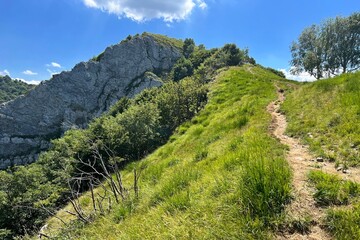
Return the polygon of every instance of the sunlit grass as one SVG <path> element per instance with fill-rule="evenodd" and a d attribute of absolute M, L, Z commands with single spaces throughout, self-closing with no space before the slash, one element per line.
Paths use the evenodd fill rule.
<path fill-rule="evenodd" d="M 235 67 L 222 72 L 212 84 L 208 104 L 193 120 L 182 125 L 166 144 L 141 161 L 127 165 L 122 172 L 126 186 L 131 186 L 133 177 L 133 168 L 142 169 L 139 185 L 139 199 L 134 198 L 133 192 L 125 203 L 113 206 L 112 211 L 104 216 L 97 216 L 91 224 L 79 225 L 65 229 L 58 235 L 59 239 L 71 238 L 76 239 L 266 239 L 271 238 L 271 230 L 272 222 L 276 222 L 281 215 L 284 205 L 290 200 L 290 170 L 284 157 L 286 148 L 268 134 L 268 127 L 272 119 L 265 109 L 269 102 L 276 99 L 276 91 L 273 81 L 278 81 L 278 77 L 258 67 L 252 68 L 252 73 L 241 67 Z"/>
<path fill-rule="evenodd" d="M 326 213 L 323 224 L 330 233 L 337 239 L 360 239 L 360 204 L 359 200 L 360 192 L 360 184 L 347 180 L 343 180 L 338 176 L 318 171 L 311 171 L 309 174 L 309 178 L 316 190 L 313 197 L 320 206 L 326 206 L 330 207 Z"/>
<path fill-rule="evenodd" d="M 295 136 L 302 137 L 306 143 L 310 145 L 311 150 L 331 161 L 335 161 L 339 164 L 344 164 L 345 167 L 359 165 L 360 161 L 360 71 L 357 73 L 345 74 L 335 78 L 322 80 L 304 85 L 297 90 L 288 95 L 286 100 L 282 107 L 288 117 L 289 123 L 287 133 Z"/>

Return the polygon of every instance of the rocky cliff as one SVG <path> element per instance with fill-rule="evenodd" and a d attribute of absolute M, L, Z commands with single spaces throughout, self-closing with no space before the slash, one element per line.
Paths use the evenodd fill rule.
<path fill-rule="evenodd" d="M 12 165 L 26 164 L 36 160 L 38 153 L 48 148 L 51 139 L 58 137 L 65 131 L 72 127 L 85 127 L 90 120 L 104 112 L 122 96 L 132 96 L 145 88 L 159 86 L 163 83 L 154 75 L 169 70 L 181 55 L 180 49 L 152 35 L 144 34 L 124 41 L 119 44 L 109 47 L 96 58 L 87 62 L 82 62 L 76 65 L 71 71 L 63 72 L 42 83 L 26 95 L 9 102 L 0 105 L 0 170 Z"/>

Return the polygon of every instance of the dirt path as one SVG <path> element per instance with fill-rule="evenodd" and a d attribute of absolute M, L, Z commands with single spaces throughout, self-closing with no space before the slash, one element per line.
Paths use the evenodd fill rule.
<path fill-rule="evenodd" d="M 325 209 L 317 207 L 312 196 L 314 191 L 308 184 L 307 179 L 307 175 L 310 170 L 319 169 L 327 173 L 339 175 L 343 178 L 359 182 L 360 178 L 359 169 L 353 170 L 348 174 L 344 174 L 340 172 L 336 171 L 334 164 L 325 162 L 317 162 L 315 156 L 310 153 L 307 146 L 301 144 L 299 140 L 285 135 L 285 131 L 287 126 L 286 116 L 280 113 L 280 105 L 285 99 L 283 91 L 278 89 L 278 101 L 270 103 L 267 109 L 272 114 L 272 121 L 271 130 L 274 136 L 279 139 L 281 143 L 286 145 L 289 147 L 289 151 L 287 155 L 287 159 L 293 171 L 293 178 L 294 198 L 295 198 L 286 210 L 288 215 L 292 216 L 295 219 L 303 219 L 309 216 L 313 223 L 309 233 L 303 235 L 299 233 L 289 234 L 284 234 L 276 238 L 279 239 L 322 239 L 331 239 L 331 237 L 320 227 L 321 219 L 325 214 Z"/>

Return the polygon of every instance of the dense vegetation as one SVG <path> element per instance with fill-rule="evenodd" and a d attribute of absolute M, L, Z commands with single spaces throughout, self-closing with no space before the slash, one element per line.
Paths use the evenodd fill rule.
<path fill-rule="evenodd" d="M 6 76 L 0 76 L 0 103 L 6 102 L 26 93 L 31 89 L 35 86 L 34 85 L 30 85 L 22 81 L 18 80 L 12 80 L 10 77 Z"/>
<path fill-rule="evenodd" d="M 311 149 L 319 155 L 331 161 L 335 161 L 339 164 L 343 164 L 345 168 L 349 166 L 359 165 L 360 151 L 360 72 L 354 73 L 344 74 L 336 78 L 321 80 L 303 85 L 289 95 L 282 107 L 288 117 L 289 123 L 287 130 L 288 134 L 303 138 L 305 142 L 309 144 Z"/>
<path fill-rule="evenodd" d="M 3 238 L 9 238 L 16 235 L 22 235 L 37 229 L 41 226 L 45 218 L 52 215 L 57 209 L 70 200 L 77 199 L 84 191 L 93 189 L 98 186 L 102 186 L 103 181 L 109 180 L 110 173 L 114 173 L 134 160 L 138 160 L 155 150 L 159 146 L 165 143 L 179 125 L 191 119 L 207 103 L 207 84 L 214 76 L 216 69 L 225 66 L 243 63 L 248 59 L 247 52 L 239 50 L 234 44 L 220 49 L 207 50 L 202 47 L 196 47 L 192 40 L 187 40 L 183 48 L 185 54 L 184 59 L 191 62 L 191 71 L 179 79 L 175 78 L 176 67 L 183 65 L 181 58 L 172 71 L 164 81 L 163 87 L 145 90 L 133 99 L 122 98 L 106 114 L 90 123 L 86 130 L 76 129 L 68 131 L 62 138 L 52 141 L 53 145 L 51 149 L 41 155 L 37 162 L 28 166 L 16 167 L 0 172 L 0 180 L 2 184 L 0 188 L 0 233 Z M 123 189 L 111 184 L 117 203 Z M 164 45 L 174 40 L 158 36 Z M 189 48 L 189 44 L 194 46 Z"/>
<path fill-rule="evenodd" d="M 292 59 L 291 63 L 293 67 L 292 72 L 297 73 L 305 71 L 318 79 L 357 70 L 360 66 L 360 12 L 356 12 L 348 17 L 337 17 L 334 19 L 329 19 L 318 26 L 314 25 L 303 30 L 298 39 L 298 41 L 293 43 L 291 47 Z"/>
<path fill-rule="evenodd" d="M 271 229 L 276 228 L 277 223 L 282 220 L 281 216 L 284 206 L 290 199 L 290 188 L 291 173 L 284 156 L 286 149 L 266 132 L 272 119 L 265 109 L 268 103 L 276 98 L 275 81 L 281 78 L 260 67 L 246 65 L 222 71 L 211 85 L 208 104 L 195 118 L 182 124 L 168 142 L 143 160 L 127 165 L 121 173 L 124 183 L 130 191 L 126 200 L 112 205 L 112 211 L 96 217 L 89 223 L 83 223 L 64 211 L 59 212 L 55 217 L 48 221 L 48 234 L 60 239 L 155 239 L 163 238 L 190 239 L 216 238 L 223 239 L 262 239 L 271 237 Z M 92 194 L 90 191 L 78 199 L 85 216 L 97 215 L 92 202 Z M 134 175 L 134 169 L 142 171 L 138 183 L 139 191 L 138 196 L 132 191 Z M 65 210 L 72 211 L 73 207 L 69 205 Z M 94 194 L 98 191 L 104 193 L 102 189 L 95 189 Z M 63 227 L 62 231 L 58 232 L 58 227 Z"/>

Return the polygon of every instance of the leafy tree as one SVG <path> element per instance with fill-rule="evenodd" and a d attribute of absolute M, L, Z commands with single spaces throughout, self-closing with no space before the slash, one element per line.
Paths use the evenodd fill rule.
<path fill-rule="evenodd" d="M 226 55 L 226 59 L 225 61 L 227 66 L 234 66 L 239 65 L 244 58 L 244 54 L 240 50 L 235 44 L 226 44 L 222 49 L 222 50 Z"/>
<path fill-rule="evenodd" d="M 206 50 L 204 46 L 205 45 L 199 45 L 199 47 L 192 53 L 190 57 L 190 62 L 191 60 L 194 69 L 197 69 L 201 64 L 202 63 L 214 53 L 214 50 Z"/>
<path fill-rule="evenodd" d="M 185 58 L 189 58 L 192 53 L 194 52 L 195 48 L 195 44 L 194 40 L 190 38 L 186 38 L 184 42 L 183 49 L 183 53 L 185 57 Z"/>
<path fill-rule="evenodd" d="M 319 79 L 325 76 L 325 75 L 330 76 L 338 74 L 340 72 L 344 73 L 349 71 L 353 71 L 359 68 L 360 64 L 360 13 L 355 13 L 346 18 L 340 17 L 333 19 L 329 19 L 320 26 L 314 25 L 303 30 L 299 37 L 297 42 L 293 42 L 291 48 L 292 57 L 291 64 L 293 67 L 292 72 L 296 74 L 305 71 L 316 78 Z"/>
<path fill-rule="evenodd" d="M 358 69 L 360 62 L 360 13 L 356 13 L 347 18 L 338 17 L 334 19 L 330 19 L 323 24 L 322 34 L 323 41 L 327 44 L 325 45 L 326 55 L 326 70 L 330 71 L 330 73 L 335 74 L 340 68 L 344 74 L 348 71 L 352 71 Z"/>
<path fill-rule="evenodd" d="M 178 81 L 183 78 L 187 76 L 190 76 L 193 72 L 193 66 L 191 61 L 190 60 L 183 57 L 181 58 L 180 58 L 174 66 L 173 69 L 173 75 L 174 81 Z"/>
<path fill-rule="evenodd" d="M 153 150 L 159 140 L 160 135 L 158 131 L 159 129 L 159 120 L 160 118 L 157 106 L 151 103 L 146 104 L 136 105 L 129 108 L 126 112 L 119 114 L 111 121 L 106 121 L 105 123 L 104 130 L 110 140 L 116 154 L 126 159 L 133 160 L 139 159 L 147 153 Z"/>
<path fill-rule="evenodd" d="M 323 44 L 320 34 L 321 33 L 320 28 L 315 25 L 313 25 L 305 29 L 301 34 L 297 42 L 293 42 L 291 48 L 292 58 L 291 63 L 294 67 L 291 71 L 295 74 L 305 71 L 309 73 L 316 78 L 319 79 L 323 76 L 323 72 L 324 68 L 323 63 L 324 62 L 323 55 L 324 51 Z"/>

